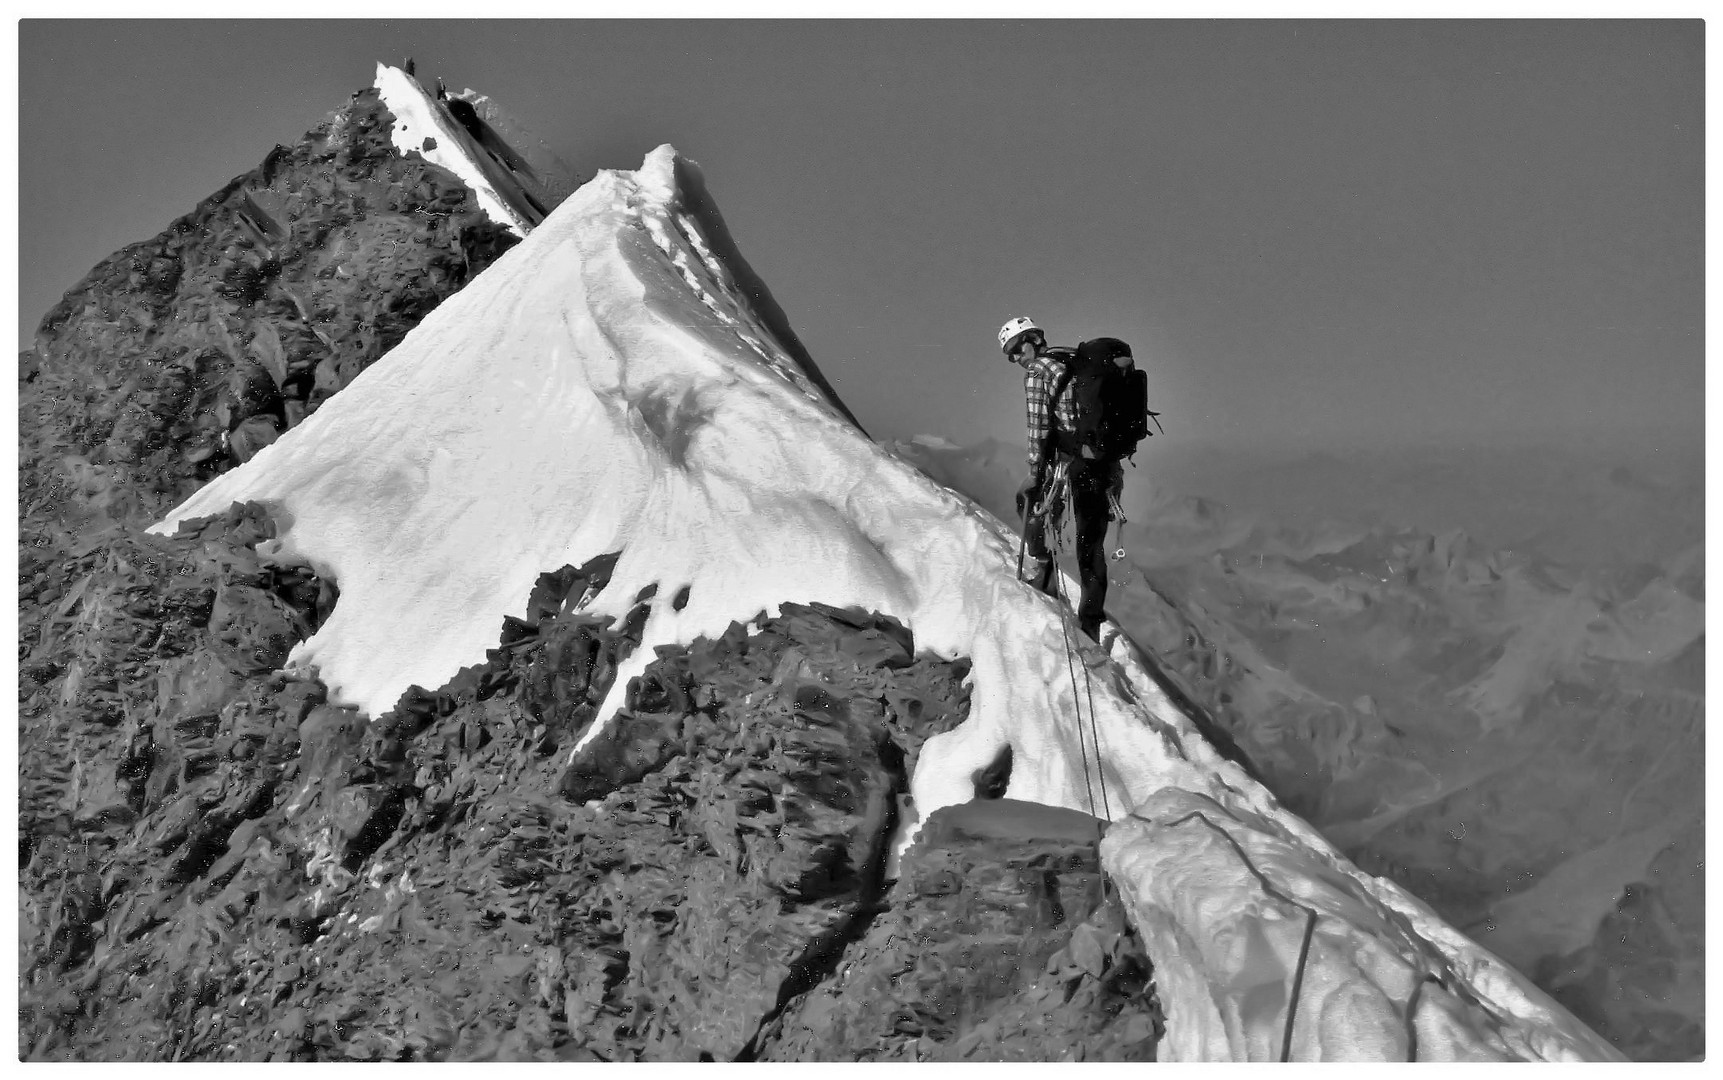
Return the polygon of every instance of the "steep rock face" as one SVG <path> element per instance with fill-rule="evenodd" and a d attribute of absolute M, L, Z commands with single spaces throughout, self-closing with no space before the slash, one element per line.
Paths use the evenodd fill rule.
<path fill-rule="evenodd" d="M 312 631 L 331 601 L 321 582 L 299 570 L 271 566 L 256 558 L 254 544 L 274 531 L 266 516 L 248 506 L 169 539 L 121 529 L 70 566 L 78 582 L 43 628 L 48 663 L 21 678 L 19 789 L 20 869 L 20 1055 L 164 1060 L 186 1052 L 194 1035 L 189 1018 L 200 1009 L 224 1004 L 234 918 L 270 890 L 292 889 L 293 872 L 276 832 L 260 825 L 297 767 L 298 728 L 323 702 L 321 688 L 274 674 L 292 641 Z M 103 1014 L 97 1039 L 90 1041 L 90 1014 Z"/>
<path fill-rule="evenodd" d="M 393 117 L 374 90 L 362 92 L 293 146 L 277 146 L 258 168 L 232 181 L 156 237 L 127 247 L 101 263 L 46 316 L 20 366 L 19 435 L 20 562 L 21 768 L 59 770 L 55 755 L 87 763 L 110 752 L 106 732 L 134 717 L 137 701 L 154 693 L 127 680 L 175 639 L 155 639 L 164 619 L 211 618 L 221 627 L 262 619 L 275 641 L 296 642 L 278 614 L 236 608 L 179 590 L 158 600 L 192 608 L 158 611 L 137 607 L 128 592 L 148 592 L 160 563 L 125 526 L 142 523 L 294 426 L 397 342 L 415 322 L 517 241 L 486 217 L 453 173 L 396 152 L 388 139 Z M 102 649 L 125 651 L 126 660 L 61 653 L 68 621 L 103 625 Z M 32 741 L 35 722 L 71 738 L 68 746 Z M 209 674 L 199 670 L 161 691 L 170 696 Z M 324 582 L 323 615 L 333 606 L 332 583 Z M 113 635 L 127 628 L 139 640 L 119 645 Z"/>
<path fill-rule="evenodd" d="M 826 954 L 875 897 L 904 779 L 885 701 L 862 692 L 872 663 L 903 667 L 905 687 L 916 680 L 900 638 L 859 664 L 847 654 L 851 636 L 865 642 L 872 619 L 794 609 L 751 636 L 741 626 L 716 641 L 660 658 L 643 678 L 611 735 L 585 744 L 563 777 L 562 792 L 585 803 L 572 813 L 571 834 L 585 834 L 565 851 L 567 876 L 548 884 L 560 895 L 563 965 L 573 971 L 585 971 L 619 955 L 627 958 L 626 975 L 603 988 L 578 986 L 564 1004 L 573 1032 L 602 1056 L 661 1060 L 734 1059 L 744 1052 L 791 982 L 816 978 Z M 613 1016 L 629 1025 L 630 1037 L 612 1042 Z"/>
<path fill-rule="evenodd" d="M 589 741 L 568 765 L 564 753 L 590 722 L 653 603 L 683 599 L 646 596 L 620 627 L 577 610 L 604 583 L 614 559 L 544 575 L 489 657 L 434 693 L 415 689 L 375 723 L 328 705 L 321 685 L 275 674 L 283 649 L 318 623 L 320 583 L 257 557 L 274 526 L 252 506 L 164 539 L 132 532 L 109 540 L 74 606 L 59 653 L 131 693 L 104 750 L 81 729 L 70 769 L 27 729 L 20 1054 L 52 1059 L 684 1059 L 757 1055 L 760 1030 L 789 999 L 830 977 L 842 947 L 875 920 L 905 767 L 926 738 L 963 720 L 965 666 L 918 656 L 901 626 L 861 613 L 787 605 L 780 617 L 661 654 L 629 687 L 618 739 Z M 1094 983 L 1064 1014 L 1077 1031 L 1105 1022 L 1119 983 L 1140 997 L 1149 969 L 1140 954 L 1121 954 L 1111 938 L 1047 969 L 1068 998 L 1085 976 Z M 1083 839 L 1052 844 L 1070 884 L 1047 895 L 1044 853 L 1023 894 L 1021 866 L 993 869 L 1005 888 L 1069 910 L 1051 922 L 1070 930 L 1099 882 Z M 998 1025 L 967 1038 L 967 1056 L 1004 1056 L 1016 1033 Z M 959 912 L 916 916 L 938 938 L 969 931 Z M 138 652 L 138 618 L 180 610 L 155 620 L 156 648 Z M 1152 1024 L 1130 1027 L 1134 1053 L 1152 1053 Z M 274 617 L 212 618 L 214 610 L 278 613 Z M 133 623 L 107 618 L 122 596 Z"/>
<path fill-rule="evenodd" d="M 43 318 L 30 360 L 20 374 L 21 508 L 24 518 L 70 516 L 73 524 L 94 510 L 113 520 L 151 518 L 295 425 L 400 340 L 415 323 L 517 241 L 515 236 L 485 216 L 470 192 L 451 172 L 395 150 L 388 138 L 394 119 L 375 90 L 367 89 L 292 146 L 277 146 L 257 169 L 236 178 L 156 237 L 126 247 L 97 266 Z"/>
<path fill-rule="evenodd" d="M 134 528 L 295 425 L 397 342 L 416 321 L 517 241 L 483 213 L 454 174 L 390 146 L 391 113 L 373 89 L 361 93 L 295 144 L 279 147 L 160 234 L 106 258 L 47 315 L 19 367 L 20 625 L 20 840 L 26 903 L 22 938 L 30 971 L 21 1049 L 52 1036 L 48 1013 L 76 1014 L 98 982 L 56 987 L 54 973 L 108 952 L 169 918 L 155 913 L 180 903 L 210 919 L 236 892 L 187 890 L 228 845 L 248 847 L 253 817 L 268 806 L 298 748 L 297 726 L 323 698 L 315 684 L 265 679 L 335 606 L 334 582 L 259 560 L 250 546 L 274 528 L 256 514 L 223 515 L 191 541 L 142 537 Z M 176 1051 L 167 1014 L 106 1045 L 109 1055 L 167 1057 Z M 188 954 L 164 951 L 180 1007 Z M 159 826 L 143 844 L 126 831 L 152 812 Z M 225 864 L 215 877 L 231 886 L 236 870 Z"/>
<path fill-rule="evenodd" d="M 762 1036 L 763 1060 L 958 1061 L 1154 1060 L 1163 1024 L 1150 982 L 1152 967 L 1116 898 L 1109 901 L 1094 846 L 1104 823 L 1079 812 L 986 798 L 941 809 L 928 820 L 903 858 L 900 876 L 885 898 L 889 906 L 838 959 L 835 977 L 799 997 Z"/>

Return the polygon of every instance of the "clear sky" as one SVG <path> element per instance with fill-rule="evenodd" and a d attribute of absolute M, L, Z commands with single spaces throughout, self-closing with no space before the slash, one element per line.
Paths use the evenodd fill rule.
<path fill-rule="evenodd" d="M 1704 31 L 1702 22 L 1148 21 L 132 22 L 24 20 L 19 27 L 20 342 L 64 291 L 106 254 L 155 232 L 371 82 L 374 61 L 415 57 L 420 80 L 488 93 L 586 177 L 601 168 L 632 168 L 664 141 L 699 163 L 736 240 L 841 396 L 874 435 L 1022 440 L 1020 377 L 997 354 L 994 331 L 1011 314 L 1035 316 L 1059 343 L 1105 334 L 1132 342 L 1173 439 L 1271 443 L 1283 439 L 1476 441 L 1507 434 L 1656 427 L 1697 442 L 1704 427 Z"/>

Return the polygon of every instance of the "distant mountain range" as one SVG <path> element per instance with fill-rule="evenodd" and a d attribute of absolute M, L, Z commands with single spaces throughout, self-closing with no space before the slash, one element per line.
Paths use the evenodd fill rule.
<path fill-rule="evenodd" d="M 1172 451 L 1150 442 L 1129 474 L 1122 560 L 1114 560 L 1108 614 L 1175 671 L 1183 689 L 1229 732 L 1276 793 L 1363 866 L 1393 878 L 1520 969 L 1635 1057 L 1683 1057 L 1703 1052 L 1704 591 L 1702 470 L 1695 459 L 1641 454 L 1623 462 L 1595 449 L 1520 452 L 1440 449 L 1348 456 Z M 1008 520 L 1023 467 L 1020 448 L 992 441 L 968 448 L 926 437 L 894 444 L 901 455 Z"/>

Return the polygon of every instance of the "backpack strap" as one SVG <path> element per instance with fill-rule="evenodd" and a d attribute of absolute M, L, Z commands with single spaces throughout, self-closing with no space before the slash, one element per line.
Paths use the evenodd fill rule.
<path fill-rule="evenodd" d="M 1049 407 L 1056 410 L 1058 400 L 1068 387 L 1074 375 L 1073 364 L 1071 358 L 1061 358 L 1062 371 L 1054 383 L 1049 398 Z"/>
<path fill-rule="evenodd" d="M 1062 370 L 1053 383 L 1048 400 L 1048 430 L 1043 442 L 1042 461 L 1050 460 L 1059 450 L 1058 409 L 1058 399 L 1068 388 L 1074 374 L 1073 365 L 1074 356 L 1058 356 Z"/>

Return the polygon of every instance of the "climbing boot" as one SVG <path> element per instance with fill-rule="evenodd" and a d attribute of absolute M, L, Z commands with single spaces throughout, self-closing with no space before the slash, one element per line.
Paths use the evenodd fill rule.
<path fill-rule="evenodd" d="M 1054 560 L 1049 556 L 1031 559 L 1027 577 L 1027 581 L 1046 595 L 1054 596 L 1055 592 L 1052 586 L 1054 569 Z"/>

